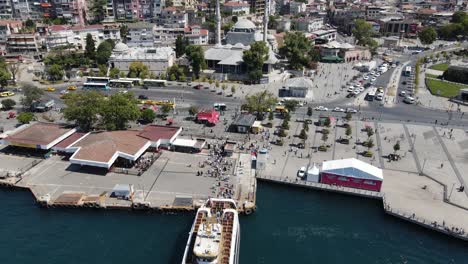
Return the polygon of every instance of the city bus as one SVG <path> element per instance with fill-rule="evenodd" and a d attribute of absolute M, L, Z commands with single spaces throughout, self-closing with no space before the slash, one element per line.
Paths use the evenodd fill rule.
<path fill-rule="evenodd" d="M 87 77 L 86 83 L 105 83 L 107 85 L 109 84 L 110 78 L 108 77 Z"/>
<path fill-rule="evenodd" d="M 109 90 L 109 87 L 107 83 L 105 83 L 85 82 L 83 85 L 83 89 L 86 90 Z"/>
<path fill-rule="evenodd" d="M 405 75 L 403 76 L 410 76 L 411 74 L 411 66 L 407 66 L 405 69 L 403 74 Z"/>
<path fill-rule="evenodd" d="M 143 84 L 144 88 L 148 89 L 152 87 L 162 87 L 166 86 L 167 82 L 166 80 L 147 79 L 146 79 L 144 81 L 143 79 Z"/>
<path fill-rule="evenodd" d="M 125 81 L 129 81 L 133 83 L 131 84 L 134 86 L 140 86 L 141 84 L 141 82 L 142 80 L 138 78 L 120 78 L 119 80 Z"/>
<path fill-rule="evenodd" d="M 112 79 L 114 80 L 110 80 L 109 85 L 110 87 L 121 88 L 130 88 L 134 86 L 133 82 L 129 80 L 115 79 L 116 80 Z"/>

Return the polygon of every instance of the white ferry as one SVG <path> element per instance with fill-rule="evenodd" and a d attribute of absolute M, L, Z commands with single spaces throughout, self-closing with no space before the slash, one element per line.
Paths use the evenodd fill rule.
<path fill-rule="evenodd" d="M 238 218 L 237 206 L 234 200 L 230 199 L 224 199 L 210 198 L 202 207 L 198 209 L 194 222 L 190 231 L 183 258 L 182 264 L 239 264 L 240 235 L 240 226 Z"/>

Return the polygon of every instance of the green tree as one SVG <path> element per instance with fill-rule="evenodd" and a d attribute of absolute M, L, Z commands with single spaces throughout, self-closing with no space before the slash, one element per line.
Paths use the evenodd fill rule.
<path fill-rule="evenodd" d="M 280 128 L 278 132 L 278 136 L 281 137 L 286 137 L 287 135 L 287 133 L 285 129 L 284 128 Z"/>
<path fill-rule="evenodd" d="M 23 124 L 27 124 L 31 122 L 34 118 L 34 117 L 33 113 L 29 112 L 22 112 L 16 117 L 19 122 Z"/>
<path fill-rule="evenodd" d="M 289 124 L 288 120 L 283 120 L 282 124 L 281 125 L 282 128 L 288 130 L 289 128 Z"/>
<path fill-rule="evenodd" d="M 96 55 L 95 41 L 90 33 L 89 32 L 86 36 L 85 56 L 86 57 L 90 59 L 90 60 L 94 60 Z"/>
<path fill-rule="evenodd" d="M 112 48 L 112 43 L 108 41 L 104 41 L 98 46 L 96 54 L 96 63 L 99 64 L 107 64 L 108 61 L 112 53 L 113 47 Z"/>
<path fill-rule="evenodd" d="M 303 128 L 307 133 L 309 130 L 309 126 L 307 122 L 304 122 L 303 124 Z"/>
<path fill-rule="evenodd" d="M 371 127 L 367 127 L 366 130 L 366 131 L 368 138 L 372 137 L 374 134 L 374 132 L 372 128 Z"/>
<path fill-rule="evenodd" d="M 450 24 L 443 25 L 439 30 L 439 36 L 444 39 L 450 39 L 448 40 L 455 39 L 456 39 L 458 35 L 463 35 L 464 33 L 464 28 L 462 24 L 454 23 L 448 23 Z"/>
<path fill-rule="evenodd" d="M 197 46 L 191 45 L 186 48 L 187 55 L 190 61 L 193 73 L 194 74 L 196 78 L 198 78 L 201 71 L 202 70 L 206 68 L 206 64 L 203 50 L 201 46 Z"/>
<path fill-rule="evenodd" d="M 270 111 L 269 113 L 268 120 L 272 121 L 274 119 L 274 115 L 273 112 Z"/>
<path fill-rule="evenodd" d="M 102 64 L 100 65 L 98 65 L 99 73 L 98 71 L 98 76 L 101 77 L 106 77 L 107 73 L 107 66 Z"/>
<path fill-rule="evenodd" d="M 348 138 L 349 139 L 352 134 L 352 129 L 350 125 L 349 124 L 346 128 L 346 129 L 345 133 Z"/>
<path fill-rule="evenodd" d="M 91 6 L 90 10 L 94 16 L 95 21 L 93 22 L 99 23 L 105 18 L 107 11 L 107 0 L 92 0 L 91 2 Z"/>
<path fill-rule="evenodd" d="M 165 104 L 161 106 L 160 109 L 163 114 L 163 115 L 167 115 L 172 109 L 172 107 L 170 105 L 166 104 Z"/>
<path fill-rule="evenodd" d="M 120 74 L 120 70 L 117 68 L 111 68 L 109 72 L 109 77 L 114 78 L 119 78 Z"/>
<path fill-rule="evenodd" d="M 267 45 L 262 41 L 256 41 L 251 44 L 251 49 L 243 51 L 243 60 L 245 64 L 250 77 L 254 82 L 258 82 L 262 78 L 263 74 L 263 66 L 266 60 L 268 60 L 269 54 L 268 56 L 269 51 Z"/>
<path fill-rule="evenodd" d="M 372 138 L 369 138 L 365 144 L 368 149 L 369 150 L 374 147 L 374 143 Z"/>
<path fill-rule="evenodd" d="M 466 12 L 462 11 L 457 11 L 453 13 L 451 21 L 453 23 L 462 23 L 467 20 L 468 20 L 468 14 Z"/>
<path fill-rule="evenodd" d="M 289 64 L 291 68 L 296 70 L 300 70 L 309 65 L 310 60 L 309 55 L 312 49 L 312 45 L 310 40 L 301 32 L 288 32 L 284 39 L 284 45 L 280 49 L 280 53 L 288 59 Z"/>
<path fill-rule="evenodd" d="M 197 106 L 190 106 L 190 108 L 188 110 L 190 116 L 194 116 L 198 114 L 199 110 Z"/>
<path fill-rule="evenodd" d="M 129 31 L 128 26 L 125 24 L 121 24 L 120 29 L 120 37 L 121 35 L 122 42 L 126 43 L 127 38 Z"/>
<path fill-rule="evenodd" d="M 277 99 L 271 92 L 265 91 L 261 91 L 263 92 L 259 92 L 252 95 L 246 96 L 246 103 L 245 105 L 247 110 L 251 113 L 256 114 L 257 118 L 257 119 L 262 120 L 264 119 L 264 112 L 267 112 L 268 109 L 277 103 Z"/>
<path fill-rule="evenodd" d="M 171 80 L 169 81 L 175 81 L 176 79 L 176 78 L 175 74 L 171 74 L 169 79 Z"/>
<path fill-rule="evenodd" d="M 24 26 L 29 29 L 34 29 L 36 28 L 36 24 L 33 20 L 29 19 L 28 19 L 24 22 Z"/>
<path fill-rule="evenodd" d="M 235 85 L 232 85 L 231 89 L 231 93 L 234 94 L 236 92 L 236 88 Z"/>
<path fill-rule="evenodd" d="M 398 140 L 393 147 L 394 153 L 395 155 L 400 149 L 400 143 Z"/>
<path fill-rule="evenodd" d="M 22 89 L 23 93 L 23 97 L 19 100 L 25 109 L 31 109 L 32 104 L 37 101 L 41 98 L 43 94 L 43 90 L 42 90 L 37 87 L 33 85 L 24 85 Z"/>
<path fill-rule="evenodd" d="M 64 72 L 61 66 L 57 64 L 55 64 L 51 66 L 47 69 L 47 72 L 51 80 L 57 81 L 58 80 L 62 80 L 64 75 Z"/>
<path fill-rule="evenodd" d="M 137 61 L 136 62 L 132 62 L 129 66 L 129 71 L 128 76 L 131 78 L 139 78 L 144 79 L 148 76 L 149 72 L 148 68 L 144 63 Z"/>
<path fill-rule="evenodd" d="M 151 109 L 148 108 L 141 111 L 141 114 L 140 119 L 145 123 L 152 123 L 156 117 L 156 113 Z"/>
<path fill-rule="evenodd" d="M 215 87 L 218 88 L 219 88 L 220 84 L 219 81 L 216 80 L 215 83 Z"/>
<path fill-rule="evenodd" d="M 351 121 L 352 117 L 352 115 L 349 111 L 348 114 L 347 112 L 344 118 L 346 121 L 347 122 Z"/>
<path fill-rule="evenodd" d="M 418 33 L 418 36 L 422 44 L 427 45 L 429 45 L 433 43 L 437 38 L 437 34 L 436 30 L 432 27 L 426 27 Z"/>
<path fill-rule="evenodd" d="M 328 134 L 326 134 L 322 133 L 321 139 L 323 142 L 322 147 L 325 147 L 326 143 L 328 139 Z M 326 148 L 325 149 L 326 151 Z"/>
<path fill-rule="evenodd" d="M 284 103 L 285 108 L 290 112 L 294 112 L 299 103 L 297 100 L 285 100 Z"/>
<path fill-rule="evenodd" d="M 125 130 L 128 126 L 128 122 L 132 121 L 136 121 L 140 116 L 140 110 L 138 106 L 138 100 L 134 98 L 133 94 L 129 93 L 125 94 L 118 93 L 112 95 L 106 100 L 102 104 L 100 114 L 102 118 L 101 122 L 104 127 L 109 130 Z"/>
<path fill-rule="evenodd" d="M 331 122 L 330 118 L 326 118 L 324 122 L 324 124 L 326 127 L 330 127 L 331 123 Z"/>
<path fill-rule="evenodd" d="M 0 86 L 1 88 L 5 87 L 8 83 L 9 80 L 11 80 L 11 74 L 5 69 L 7 68 L 0 68 Z"/>
<path fill-rule="evenodd" d="M 306 130 L 304 129 L 302 129 L 299 135 L 299 139 L 300 138 L 304 140 L 307 140 L 308 136 Z"/>
<path fill-rule="evenodd" d="M 3 109 L 8 110 L 12 109 L 16 104 L 16 103 L 13 99 L 9 99 L 10 98 L 6 99 L 3 99 L 1 102 L 1 106 L 2 104 Z"/>
<path fill-rule="evenodd" d="M 17 83 L 16 82 L 17 75 L 19 71 L 19 63 L 8 63 L 6 66 L 8 71 L 11 75 L 11 79 L 13 80 L 13 83 Z"/>
<path fill-rule="evenodd" d="M 309 106 L 307 109 L 307 116 L 311 117 L 313 115 L 313 111 L 312 107 Z"/>
<path fill-rule="evenodd" d="M 184 67 L 179 66 L 176 64 L 175 63 L 172 67 L 168 68 L 168 76 L 170 76 L 171 81 L 180 80 L 182 77 L 183 75 L 185 78 L 185 72 Z M 173 78 L 172 79 L 172 74 L 175 77 Z"/>
<path fill-rule="evenodd" d="M 326 128 L 322 129 L 321 132 L 323 134 L 327 134 L 327 136 L 330 132 L 330 130 Z"/>
<path fill-rule="evenodd" d="M 73 93 L 69 93 L 65 99 L 64 118 L 69 121 L 72 121 L 84 131 L 88 131 L 96 126 L 100 116 L 101 112 L 101 108 L 104 103 L 104 96 L 100 93 L 96 91 L 85 91 L 87 92 Z"/>
<path fill-rule="evenodd" d="M 180 57 L 186 53 L 186 50 L 189 45 L 189 43 L 188 38 L 183 37 L 182 35 L 178 35 L 176 39 L 175 44 L 176 57 Z M 198 46 L 198 47 L 202 48 L 199 46 Z"/>
<path fill-rule="evenodd" d="M 358 45 L 369 47 L 370 48 L 371 52 L 375 53 L 377 46 L 378 48 L 378 43 L 373 39 L 372 38 L 373 32 L 372 25 L 363 19 L 357 19 L 356 18 L 354 27 L 352 31 L 354 35 Z"/>

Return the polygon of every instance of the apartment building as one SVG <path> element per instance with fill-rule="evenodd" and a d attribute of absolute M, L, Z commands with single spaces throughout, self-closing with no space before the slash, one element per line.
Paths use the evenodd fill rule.
<path fill-rule="evenodd" d="M 155 24 L 144 22 L 134 23 L 128 24 L 128 29 L 129 31 L 127 37 L 127 45 L 130 47 L 150 47 L 154 46 L 154 32 L 156 28 Z"/>
<path fill-rule="evenodd" d="M 188 25 L 188 16 L 185 10 L 179 9 L 175 7 L 167 7 L 162 10 L 161 15 L 159 19 L 159 23 L 160 25 L 164 25 L 165 27 L 184 28 Z"/>
<path fill-rule="evenodd" d="M 114 14 L 116 20 L 119 21 L 132 21 L 139 20 L 140 18 L 140 0 L 114 0 L 113 2 Z"/>
<path fill-rule="evenodd" d="M 88 9 L 86 0 L 53 0 L 53 5 L 56 17 L 65 19 L 72 24 L 85 25 L 86 19 L 85 15 Z"/>
<path fill-rule="evenodd" d="M 6 45 L 7 39 L 11 34 L 18 33 L 22 26 L 22 22 L 21 21 L 11 20 L 0 20 L 0 54 L 5 54 L 6 50 Z"/>
<path fill-rule="evenodd" d="M 39 37 L 36 33 L 16 34 L 17 33 L 7 36 L 6 49 L 7 53 L 19 53 L 23 54 L 28 53 L 35 53 L 39 52 L 40 48 L 42 47 L 42 43 L 40 41 Z"/>
<path fill-rule="evenodd" d="M 10 0 L 0 0 L 0 19 L 11 19 L 13 16 L 13 8 L 12 4 Z"/>

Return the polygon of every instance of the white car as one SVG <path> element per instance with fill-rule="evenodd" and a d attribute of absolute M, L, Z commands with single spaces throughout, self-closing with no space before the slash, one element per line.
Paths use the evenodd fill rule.
<path fill-rule="evenodd" d="M 353 92 L 354 90 L 354 86 L 350 86 L 347 91 L 349 92 Z"/>
<path fill-rule="evenodd" d="M 374 75 L 377 77 L 378 77 L 382 74 L 379 72 L 378 72 Z"/>
<path fill-rule="evenodd" d="M 304 166 L 302 167 L 298 170 L 297 175 L 298 177 L 303 178 L 305 177 L 306 169 Z"/>
<path fill-rule="evenodd" d="M 405 91 L 401 91 L 399 95 L 403 97 L 407 96 L 406 95 L 406 92 Z"/>
<path fill-rule="evenodd" d="M 371 71 L 370 73 L 371 75 L 375 75 L 376 72 L 375 71 Z"/>
<path fill-rule="evenodd" d="M 333 110 L 333 112 L 345 112 L 345 109 L 339 107 L 335 107 Z"/>
<path fill-rule="evenodd" d="M 318 106 L 317 108 L 316 106 L 314 110 L 319 111 L 328 111 L 328 108 L 327 108 L 323 106 Z"/>
<path fill-rule="evenodd" d="M 364 80 L 368 80 L 369 78 L 367 75 L 363 77 Z"/>
<path fill-rule="evenodd" d="M 397 65 L 396 64 L 392 64 L 391 66 L 392 68 L 396 68 Z"/>
<path fill-rule="evenodd" d="M 366 89 L 365 88 L 361 86 L 360 88 L 359 86 L 359 91 L 362 92 Z"/>
<path fill-rule="evenodd" d="M 373 77 L 371 80 L 371 82 L 375 82 L 376 81 L 376 77 Z"/>
<path fill-rule="evenodd" d="M 379 101 L 382 101 L 384 97 L 384 95 L 385 94 L 381 93 L 377 95 L 375 99 Z"/>
<path fill-rule="evenodd" d="M 357 90 L 354 90 L 353 94 L 358 95 L 360 93 L 359 89 L 355 89 Z"/>
<path fill-rule="evenodd" d="M 352 108 L 347 108 L 346 111 L 346 113 L 357 113 L 358 111 Z"/>
<path fill-rule="evenodd" d="M 407 96 L 404 100 L 404 102 L 408 104 L 412 104 L 415 103 L 415 99 L 413 97 L 409 96 Z"/>
<path fill-rule="evenodd" d="M 361 85 L 361 83 L 357 83 L 356 86 L 356 87 L 360 87 Z"/>

